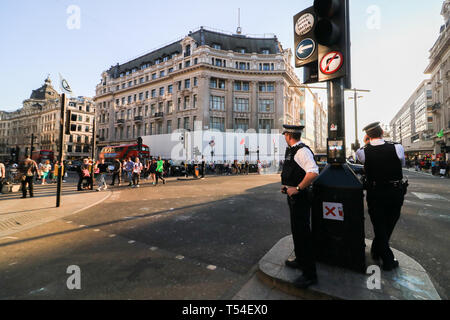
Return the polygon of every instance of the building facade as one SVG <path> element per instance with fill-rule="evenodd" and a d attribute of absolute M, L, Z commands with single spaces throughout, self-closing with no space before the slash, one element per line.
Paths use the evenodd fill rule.
<path fill-rule="evenodd" d="M 424 80 L 414 92 L 393 119 L 390 123 L 391 139 L 395 142 L 401 143 L 404 147 L 406 152 L 410 157 L 432 155 L 434 152 L 432 107 L 432 86 L 430 80 Z"/>
<path fill-rule="evenodd" d="M 438 155 L 443 158 L 449 159 L 450 149 L 450 84 L 449 80 L 450 76 L 450 0 L 444 0 L 441 13 L 446 23 L 441 27 L 440 34 L 436 42 L 430 51 L 430 61 L 425 73 L 431 75 L 432 101 L 433 134 L 433 138 L 435 143 L 434 154 Z"/>
<path fill-rule="evenodd" d="M 138 136 L 169 134 L 179 129 L 194 130 L 194 123 L 200 122 L 203 130 L 218 130 L 224 132 L 230 130 L 265 132 L 282 128 L 283 124 L 301 124 L 301 110 L 304 109 L 305 92 L 291 65 L 292 53 L 290 49 L 284 50 L 276 37 L 264 38 L 253 38 L 238 34 L 228 34 L 200 28 L 183 39 L 126 63 L 114 66 L 102 73 L 101 83 L 97 85 L 95 100 L 97 115 L 98 133 L 100 137 L 99 146 L 135 143 Z"/>
<path fill-rule="evenodd" d="M 17 154 L 19 159 L 27 153 L 31 152 L 32 139 L 34 136 L 33 150 L 49 150 L 54 152 L 55 156 L 58 154 L 59 143 L 60 103 L 60 95 L 53 87 L 50 78 L 46 78 L 44 85 L 40 88 L 32 91 L 31 97 L 23 102 L 23 107 L 13 112 L 0 111 L 0 157 L 4 160 L 10 160 L 13 154 Z M 75 125 L 77 129 L 82 127 L 83 136 L 88 130 L 92 136 L 92 124 L 86 124 L 85 119 L 93 123 L 95 113 L 92 99 L 81 97 L 79 98 L 69 98 L 68 104 L 68 108 L 76 114 L 88 115 L 88 118 L 77 119 L 70 124 Z M 65 159 L 70 158 L 88 156 L 89 152 L 82 153 L 86 140 L 79 141 L 78 136 L 75 136 L 76 143 L 72 143 L 73 137 L 66 136 L 66 155 Z M 81 148 L 81 152 L 75 151 Z"/>

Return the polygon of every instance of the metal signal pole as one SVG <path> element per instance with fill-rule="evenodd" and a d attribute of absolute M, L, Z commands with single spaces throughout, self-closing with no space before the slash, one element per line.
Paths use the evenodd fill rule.
<path fill-rule="evenodd" d="M 57 192 L 56 207 L 59 208 L 61 204 L 61 193 L 63 177 L 62 176 L 63 170 L 63 166 L 64 144 L 65 132 L 64 128 L 65 124 L 66 108 L 66 97 L 64 92 L 61 96 L 61 108 L 60 123 L 59 146 L 58 163 L 59 161 L 58 171 Z"/>

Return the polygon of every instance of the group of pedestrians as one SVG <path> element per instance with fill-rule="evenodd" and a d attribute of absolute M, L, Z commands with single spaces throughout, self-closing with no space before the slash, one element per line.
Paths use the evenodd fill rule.
<path fill-rule="evenodd" d="M 433 157 L 432 159 L 419 159 L 417 156 L 413 159 L 406 159 L 406 168 L 412 168 L 413 166 L 416 172 L 430 172 L 433 176 L 437 176 L 442 178 L 449 177 L 450 160 L 446 161 L 443 159 Z"/>
<path fill-rule="evenodd" d="M 138 157 L 135 158 L 129 157 L 125 160 L 121 161 L 119 159 L 115 159 L 112 164 L 107 164 L 103 158 L 99 160 L 94 164 L 90 159 L 84 159 L 83 163 L 78 169 L 79 180 L 78 183 L 78 191 L 89 190 L 93 189 L 94 181 L 94 177 L 97 183 L 96 191 L 108 190 L 108 186 L 106 179 L 107 175 L 112 174 L 112 180 L 110 186 L 121 186 L 124 180 L 128 182 L 128 186 L 134 188 L 140 188 L 141 178 L 151 179 L 155 187 L 161 179 L 164 185 L 166 182 L 164 175 L 166 170 L 165 161 L 159 157 L 157 161 L 154 159 L 143 164 Z"/>

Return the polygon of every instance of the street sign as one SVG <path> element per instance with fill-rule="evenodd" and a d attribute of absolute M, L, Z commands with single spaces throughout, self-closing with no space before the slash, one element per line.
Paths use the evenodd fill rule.
<path fill-rule="evenodd" d="M 298 59 L 303 60 L 310 58 L 315 51 L 316 49 L 316 45 L 315 41 L 309 38 L 302 40 L 297 47 L 296 51 L 296 55 Z"/>
<path fill-rule="evenodd" d="M 302 36 L 303 36 L 310 32 L 313 28 L 315 23 L 315 19 L 314 15 L 310 13 L 308 13 L 301 15 L 298 19 L 295 25 L 295 31 L 297 35 Z"/>
<path fill-rule="evenodd" d="M 325 54 L 320 62 L 320 72 L 326 75 L 331 75 L 339 71 L 341 68 L 344 62 L 344 58 L 341 52 L 333 51 L 326 54 Z"/>
<path fill-rule="evenodd" d="M 310 7 L 294 16 L 293 22 L 294 32 L 294 43 L 296 50 L 295 55 L 295 59 L 296 67 L 302 67 L 309 68 L 308 65 L 314 62 L 317 64 L 318 56 L 318 52 L 314 34 L 314 29 L 317 23 L 314 8 Z"/>
<path fill-rule="evenodd" d="M 329 220 L 344 221 L 344 215 L 343 204 L 341 203 L 334 203 L 324 202 L 323 205 L 323 218 Z"/>

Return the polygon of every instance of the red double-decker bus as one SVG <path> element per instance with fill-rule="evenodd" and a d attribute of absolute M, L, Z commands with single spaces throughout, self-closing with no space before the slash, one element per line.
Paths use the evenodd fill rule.
<path fill-rule="evenodd" d="M 49 160 L 50 162 L 54 162 L 54 152 L 50 150 L 38 150 L 32 152 L 32 160 L 37 161 L 35 162 L 40 163 L 44 161 Z"/>
<path fill-rule="evenodd" d="M 146 145 L 142 145 L 142 150 L 139 152 L 137 143 L 132 145 L 109 146 L 103 148 L 100 153 L 99 158 L 104 158 L 106 162 L 111 162 L 116 159 L 123 160 L 129 157 L 133 158 L 138 157 L 143 162 L 150 159 L 150 148 Z"/>

